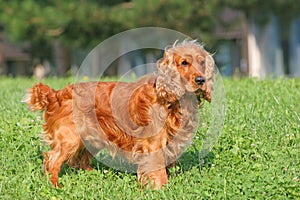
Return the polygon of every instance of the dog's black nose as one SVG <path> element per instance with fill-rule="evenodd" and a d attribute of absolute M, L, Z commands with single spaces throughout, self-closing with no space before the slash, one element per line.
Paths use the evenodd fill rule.
<path fill-rule="evenodd" d="M 195 82 L 199 85 L 203 85 L 205 82 L 205 77 L 201 76 L 197 76 L 196 78 L 195 76 Z"/>

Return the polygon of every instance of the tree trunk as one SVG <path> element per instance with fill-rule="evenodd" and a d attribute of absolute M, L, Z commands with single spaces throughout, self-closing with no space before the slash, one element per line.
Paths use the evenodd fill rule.
<path fill-rule="evenodd" d="M 300 79 L 300 36 L 299 38 L 300 32 L 300 26 L 299 28 L 300 22 L 300 18 L 297 19 L 292 22 L 292 24 L 290 30 L 289 55 L 289 75 L 292 76 L 299 77 Z"/>
<path fill-rule="evenodd" d="M 67 74 L 67 72 L 70 66 L 70 53 L 68 48 L 62 44 L 60 40 L 58 39 L 54 41 L 54 60 L 56 71 L 56 75 L 60 77 L 62 76 L 66 76 Z"/>
<path fill-rule="evenodd" d="M 249 75 L 255 77 L 259 77 L 263 78 L 268 77 L 276 77 L 284 75 L 283 62 L 283 53 L 281 44 L 279 27 L 277 18 L 274 16 L 270 16 L 269 22 L 265 25 L 258 25 L 255 21 L 250 19 L 248 23 L 248 35 L 247 39 L 248 47 L 248 57 Z"/>

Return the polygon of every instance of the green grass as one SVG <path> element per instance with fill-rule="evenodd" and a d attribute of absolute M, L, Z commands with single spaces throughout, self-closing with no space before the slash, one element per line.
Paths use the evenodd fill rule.
<path fill-rule="evenodd" d="M 226 94 L 226 115 L 222 134 L 217 143 L 212 150 L 204 160 L 199 160 L 197 153 L 200 149 L 201 137 L 197 137 L 193 147 L 189 148 L 181 158 L 177 167 L 172 169 L 168 185 L 160 191 L 154 191 L 147 189 L 141 189 L 134 174 L 120 172 L 94 163 L 95 170 L 88 172 L 65 167 L 60 177 L 60 183 L 65 186 L 60 189 L 53 188 L 42 170 L 42 152 L 48 148 L 40 142 L 39 134 L 41 130 L 41 113 L 34 113 L 28 112 L 26 105 L 20 103 L 26 89 L 36 82 L 32 79 L 19 78 L 15 79 L 0 77 L 0 199 L 144 199 L 296 199 L 300 197 L 300 79 L 270 79 L 262 81 L 255 79 L 224 79 Z M 72 83 L 72 79 L 56 79 L 52 78 L 44 81 L 57 89 L 62 87 L 67 83 Z M 198 130 L 200 135 L 206 128 Z M 209 110 L 209 105 L 206 105 L 204 111 Z"/>

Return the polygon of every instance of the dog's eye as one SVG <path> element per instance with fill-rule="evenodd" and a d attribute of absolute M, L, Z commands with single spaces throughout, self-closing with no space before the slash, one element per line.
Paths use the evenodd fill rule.
<path fill-rule="evenodd" d="M 201 61 L 200 64 L 202 66 L 206 65 L 205 64 L 205 61 Z"/>
<path fill-rule="evenodd" d="M 184 60 L 184 61 L 181 62 L 181 65 L 185 67 L 186 66 L 188 65 L 188 62 Z"/>

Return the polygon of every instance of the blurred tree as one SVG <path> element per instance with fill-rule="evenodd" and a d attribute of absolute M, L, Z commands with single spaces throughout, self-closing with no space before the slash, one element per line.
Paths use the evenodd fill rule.
<path fill-rule="evenodd" d="M 8 37 L 12 40 L 21 42 L 30 41 L 30 52 L 33 57 L 37 57 L 41 60 L 49 59 L 54 56 L 54 62 L 56 66 L 58 75 L 64 75 L 70 62 L 69 49 L 72 47 L 88 48 L 96 44 L 105 38 L 124 29 L 120 23 L 111 20 L 109 6 L 122 2 L 121 0 L 110 1 L 107 5 L 104 1 L 98 1 L 94 0 L 88 1 L 71 1 L 47 0 L 43 1 L 35 0 L 26 0 L 22 1 L 14 0 L 0 0 L 0 21 L 4 26 Z"/>
<path fill-rule="evenodd" d="M 200 39 L 207 42 L 211 41 L 213 38 L 211 34 L 214 28 L 214 22 L 217 11 L 215 8 L 215 0 L 208 1 L 202 0 L 188 0 L 184 1 L 180 0 L 133 0 L 131 3 L 122 4 L 115 8 L 113 18 L 120 23 L 124 25 L 127 29 L 131 28 L 151 26 L 159 27 L 163 27 L 176 30 L 191 36 L 192 37 Z"/>
<path fill-rule="evenodd" d="M 269 13 L 273 13 L 279 16 L 281 22 L 289 22 L 298 12 L 300 5 L 293 0 L 275 0 L 271 1 L 251 0 L 212 0 L 208 1 L 202 0 L 120 0 L 91 0 L 87 1 L 83 0 L 77 1 L 68 0 L 64 1 L 56 0 L 25 0 L 21 1 L 17 0 L 0 0 L 0 23 L 2 23 L 9 38 L 15 41 L 30 41 L 30 51 L 33 57 L 37 57 L 43 60 L 55 57 L 54 61 L 59 75 L 65 74 L 67 65 L 70 65 L 69 58 L 70 48 L 74 47 L 87 48 L 91 48 L 106 38 L 121 31 L 133 28 L 147 26 L 156 26 L 168 28 L 179 31 L 210 44 L 214 43 L 213 31 L 220 11 L 225 7 L 229 7 L 240 10 L 244 12 L 248 20 L 253 19 L 262 24 L 267 22 Z M 285 37 L 287 28 L 282 27 L 284 37 Z M 288 27 L 289 23 L 282 23 L 282 26 Z"/>
<path fill-rule="evenodd" d="M 0 22 L 4 24 L 5 30 L 11 40 L 18 41 L 30 41 L 30 51 L 33 57 L 37 57 L 41 60 L 48 59 L 55 56 L 54 62 L 57 68 L 57 74 L 61 75 L 65 74 L 67 65 L 69 64 L 69 48 L 74 47 L 89 48 L 94 46 L 102 40 L 112 35 L 127 29 L 145 26 L 159 26 L 177 30 L 205 41 L 212 39 L 211 34 L 214 22 L 214 0 L 208 2 L 203 0 L 196 1 L 192 0 L 185 1 L 179 0 L 147 0 L 143 1 L 137 0 L 117 0 L 107 1 L 103 0 L 77 1 L 43 0 L 45 1 L 33 0 L 25 0 L 21 1 L 15 0 L 0 0 Z"/>

